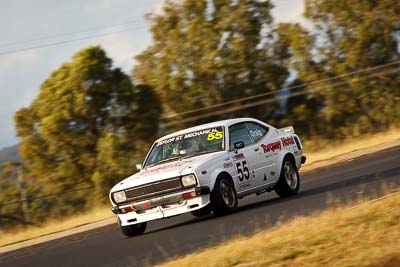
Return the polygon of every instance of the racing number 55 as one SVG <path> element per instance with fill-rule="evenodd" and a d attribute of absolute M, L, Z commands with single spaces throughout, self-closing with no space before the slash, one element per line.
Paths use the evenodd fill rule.
<path fill-rule="evenodd" d="M 249 181 L 250 175 L 248 167 L 248 164 L 246 160 L 244 160 L 242 161 L 236 162 L 236 165 L 238 174 L 238 178 L 241 183 L 244 179 Z"/>
<path fill-rule="evenodd" d="M 221 139 L 223 136 L 222 132 L 217 132 L 215 133 L 211 132 L 213 133 L 209 133 L 207 137 L 207 140 L 210 141 L 214 140 L 215 139 Z"/>

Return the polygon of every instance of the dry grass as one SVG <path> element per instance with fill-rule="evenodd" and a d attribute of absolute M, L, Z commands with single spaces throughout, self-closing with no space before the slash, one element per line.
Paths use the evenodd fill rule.
<path fill-rule="evenodd" d="M 279 225 L 270 230 L 261 232 L 249 238 L 238 238 L 224 243 L 161 265 L 163 267 L 188 266 L 213 266 L 217 267 L 230 266 L 244 266 L 248 267 L 265 266 L 400 266 L 400 211 L 400 193 L 398 192 L 380 199 L 363 203 L 352 207 L 343 207 L 325 211 L 313 216 L 296 218 L 286 224 Z"/>
<path fill-rule="evenodd" d="M 320 143 L 319 146 L 324 148 L 315 149 L 316 145 L 310 142 L 305 142 L 304 146 L 307 157 L 307 162 L 305 168 L 302 170 L 309 170 L 315 167 L 313 164 L 326 160 L 331 159 L 343 154 L 391 142 L 396 140 L 400 140 L 400 128 L 394 128 L 386 132 L 362 136 L 362 137 L 345 140 L 339 144 Z M 111 217 L 113 217 L 108 207 L 99 207 L 94 210 L 88 212 L 84 214 L 79 214 L 70 218 L 60 220 L 51 220 L 41 227 L 34 227 L 15 229 L 11 232 L 3 233 L 0 232 L 0 247 L 9 244 L 11 244 L 62 231 L 74 228 L 81 225 L 87 224 Z M 327 161 L 324 166 L 331 164 L 334 161 Z"/>
<path fill-rule="evenodd" d="M 385 132 L 380 133 L 363 135 L 359 137 L 355 137 L 340 141 L 320 141 L 317 145 L 317 142 L 306 141 L 304 144 L 304 152 L 307 156 L 307 161 L 305 166 L 314 164 L 313 163 L 330 159 L 335 158 L 344 154 L 364 149 L 371 147 L 378 146 L 387 143 L 400 140 L 400 128 L 395 127 Z"/>
<path fill-rule="evenodd" d="M 50 220 L 40 227 L 36 226 L 26 227 L 28 228 L 14 229 L 9 232 L 0 232 L 0 247 L 7 245 L 46 235 L 59 232 L 98 221 L 115 216 L 110 210 L 110 206 L 101 206 L 89 211 L 85 213 L 77 214 L 76 216 L 57 220 Z"/>

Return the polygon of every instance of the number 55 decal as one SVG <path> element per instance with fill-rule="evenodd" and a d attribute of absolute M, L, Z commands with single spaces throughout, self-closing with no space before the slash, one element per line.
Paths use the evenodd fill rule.
<path fill-rule="evenodd" d="M 246 181 L 250 179 L 250 174 L 248 166 L 248 162 L 245 160 L 240 161 L 236 162 L 236 165 L 238 174 L 238 178 L 240 182 L 243 182 L 245 179 Z"/>
<path fill-rule="evenodd" d="M 218 132 L 214 133 L 209 133 L 207 137 L 208 142 L 209 141 L 213 141 L 211 140 L 217 139 L 217 140 L 222 138 L 223 136 L 222 132 Z"/>

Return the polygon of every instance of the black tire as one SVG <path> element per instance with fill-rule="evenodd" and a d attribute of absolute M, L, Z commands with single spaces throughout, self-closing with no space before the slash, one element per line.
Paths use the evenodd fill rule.
<path fill-rule="evenodd" d="M 285 158 L 282 164 L 279 180 L 275 187 L 275 191 L 280 197 L 284 198 L 292 196 L 298 193 L 300 186 L 300 177 L 296 166 L 293 161 L 289 158 Z"/>
<path fill-rule="evenodd" d="M 235 188 L 231 179 L 226 175 L 222 175 L 217 178 L 213 191 L 211 193 L 211 202 L 212 208 L 215 214 L 219 216 L 234 212 L 238 206 L 238 200 Z"/>
<path fill-rule="evenodd" d="M 119 218 L 118 219 L 118 225 L 121 231 L 125 236 L 132 237 L 140 235 L 144 233 L 146 229 L 147 225 L 147 222 L 140 223 L 132 225 L 124 226 L 121 225 L 121 222 Z"/>
<path fill-rule="evenodd" d="M 197 210 L 191 211 L 191 214 L 196 217 L 200 217 L 208 215 L 212 212 L 212 208 L 210 204 L 208 204 L 208 205 Z"/>

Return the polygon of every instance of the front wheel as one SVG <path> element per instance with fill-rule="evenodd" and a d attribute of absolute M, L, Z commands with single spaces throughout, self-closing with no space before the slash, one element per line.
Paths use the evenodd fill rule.
<path fill-rule="evenodd" d="M 211 202 L 213 210 L 216 215 L 222 215 L 230 213 L 236 210 L 238 206 L 238 200 L 236 192 L 233 183 L 231 179 L 225 175 L 221 175 L 217 180 L 213 190 L 211 193 Z"/>
<path fill-rule="evenodd" d="M 147 226 L 147 222 L 140 223 L 132 225 L 122 226 L 121 223 L 120 219 L 118 217 L 118 224 L 121 231 L 125 236 L 132 237 L 140 235 L 144 233 L 146 229 Z"/>
<path fill-rule="evenodd" d="M 300 186 L 300 177 L 297 168 L 293 162 L 289 159 L 286 158 L 283 163 L 279 180 L 275 187 L 275 191 L 279 196 L 283 198 L 291 196 L 297 194 L 299 190 Z"/>

